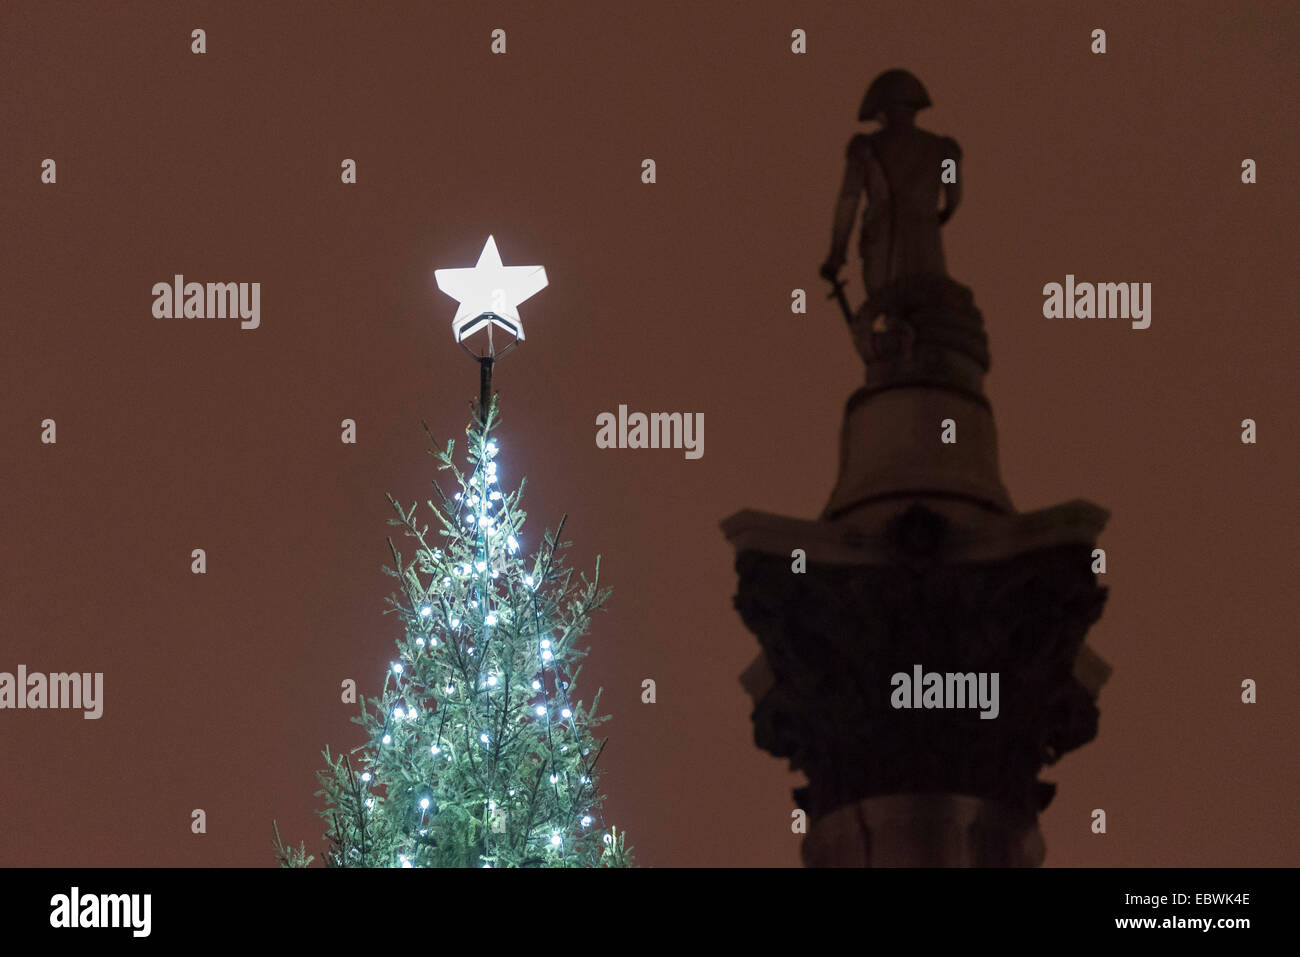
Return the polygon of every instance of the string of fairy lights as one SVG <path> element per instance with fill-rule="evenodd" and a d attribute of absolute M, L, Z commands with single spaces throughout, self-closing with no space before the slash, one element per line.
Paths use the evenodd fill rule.
<path fill-rule="evenodd" d="M 458 689 L 453 675 L 441 690 L 448 698 L 459 693 L 485 696 L 484 725 L 465 729 L 467 744 L 476 737 L 485 753 L 479 778 L 488 812 L 485 818 L 482 857 L 490 859 L 499 814 L 495 793 L 501 748 L 507 733 L 507 705 L 498 704 L 499 727 L 492 727 L 493 695 L 509 686 L 509 668 L 501 675 L 490 664 L 497 627 L 515 607 L 502 599 L 493 583 L 517 560 L 521 548 L 507 495 L 500 490 L 496 457 L 499 449 L 486 424 L 475 432 L 474 471 L 455 495 L 454 517 L 462 544 L 474 553 L 473 564 L 462 560 L 455 564 L 439 549 L 430 549 L 419 539 L 436 572 L 427 592 L 419 596 L 407 585 L 412 607 L 405 612 L 418 632 L 413 644 L 419 649 L 431 652 L 438 646 L 437 631 L 444 626 L 449 638 L 445 645 L 462 680 L 472 679 L 473 689 Z M 550 766 L 547 778 L 557 808 L 564 806 L 567 787 L 569 825 L 550 820 L 551 834 L 542 836 L 549 854 L 566 854 L 565 830 L 574 826 L 585 832 L 595 825 L 603 829 L 599 805 L 585 806 L 596 795 L 587 746 L 577 757 L 582 771 L 575 786 L 557 763 L 557 754 L 567 754 L 571 745 L 556 742 L 555 726 L 564 727 L 575 747 L 583 741 L 568 691 L 568 676 L 561 670 L 550 631 L 543 632 L 541 603 L 537 592 L 549 579 L 558 542 L 558 530 L 545 559 L 521 579 L 533 621 L 537 672 L 527 684 L 534 694 L 524 713 L 542 726 Z M 392 744 L 395 723 L 415 720 L 419 711 L 403 692 L 409 661 L 400 659 L 389 668 L 381 701 L 387 701 L 391 680 L 397 704 L 386 713 L 376 747 L 376 766 L 379 751 Z M 457 578 L 468 584 L 468 605 L 482 620 L 481 642 L 476 647 L 448 594 Z M 431 773 L 436 777 L 438 762 L 454 760 L 456 745 L 445 737 L 449 708 L 443 707 L 430 751 Z M 431 792 L 417 794 L 418 832 L 423 837 L 430 812 L 438 813 Z M 361 773 L 359 795 L 368 811 L 376 807 L 371 789 L 379 783 L 370 769 Z M 401 867 L 414 867 L 415 846 L 398 856 Z M 521 836 L 525 848 L 532 842 L 533 832 L 549 823 L 542 819 Z M 480 716 L 477 708 L 464 708 L 471 720 Z M 510 787 L 506 798 L 514 799 L 517 789 Z M 613 843 L 610 833 L 603 834 L 605 845 Z"/>

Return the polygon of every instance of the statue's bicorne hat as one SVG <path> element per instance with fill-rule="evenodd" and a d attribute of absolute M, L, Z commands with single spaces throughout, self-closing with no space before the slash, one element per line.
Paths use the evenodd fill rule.
<path fill-rule="evenodd" d="M 908 106 L 917 110 L 930 106 L 931 101 L 922 83 L 909 71 L 901 69 L 891 69 L 879 75 L 870 85 L 863 99 L 858 118 L 862 121 L 873 119 L 888 107 L 897 105 Z"/>

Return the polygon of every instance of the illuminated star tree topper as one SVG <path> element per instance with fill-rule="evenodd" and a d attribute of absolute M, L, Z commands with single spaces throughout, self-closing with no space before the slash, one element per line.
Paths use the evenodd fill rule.
<path fill-rule="evenodd" d="M 476 265 L 468 268 L 446 268 L 434 270 L 438 289 L 460 302 L 452 324 L 455 341 L 460 342 L 486 326 L 496 325 L 510 333 L 519 341 L 525 338 L 523 325 L 517 307 L 549 284 L 542 265 L 504 266 L 493 236 L 489 235 Z"/>
<path fill-rule="evenodd" d="M 503 266 L 493 235 L 489 235 L 475 267 L 435 269 L 435 278 L 439 289 L 460 303 L 452 323 L 454 339 L 480 364 L 480 418 L 484 417 L 491 403 L 491 381 L 493 365 L 497 357 L 492 340 L 492 326 L 498 326 L 514 336 L 514 341 L 499 355 L 503 356 L 526 336 L 517 306 L 548 285 L 545 268 L 540 265 L 522 266 Z M 484 327 L 488 333 L 486 354 L 475 354 L 463 345 L 466 338 Z"/>

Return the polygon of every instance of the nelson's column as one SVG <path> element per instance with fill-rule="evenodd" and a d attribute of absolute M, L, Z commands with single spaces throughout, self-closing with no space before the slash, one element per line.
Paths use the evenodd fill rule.
<path fill-rule="evenodd" d="M 865 384 L 848 398 L 841 432 L 838 477 L 822 516 L 812 521 L 743 510 L 724 520 L 721 528 L 736 550 L 737 608 L 762 650 L 741 679 L 752 698 L 755 741 L 808 778 L 794 796 L 810 822 L 801 853 L 807 866 L 1037 866 L 1046 853 L 1037 817 L 1052 799 L 1055 785 L 1037 780 L 1041 768 L 1096 736 L 1096 697 L 1110 669 L 1083 641 L 1101 613 L 1106 593 L 1095 581 L 1092 553 L 1108 512 L 1082 499 L 1025 514 L 1016 511 L 1000 479 L 993 414 L 982 384 L 990 363 L 987 338 L 970 289 L 948 278 L 939 231 L 960 201 L 960 149 L 955 140 L 919 129 L 914 114 L 931 103 L 921 83 L 907 71 L 891 70 L 868 88 L 859 118 L 881 122 L 879 130 L 851 138 L 824 277 L 831 281 L 865 368 Z M 838 275 L 862 193 L 867 194 L 860 243 L 868 299 L 856 312 L 848 307 Z M 979 700 L 979 690 L 994 691 L 992 705 Z"/>

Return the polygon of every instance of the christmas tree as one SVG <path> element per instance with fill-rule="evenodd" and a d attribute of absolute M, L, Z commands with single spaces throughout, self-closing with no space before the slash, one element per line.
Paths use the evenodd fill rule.
<path fill-rule="evenodd" d="M 364 701 L 359 722 L 369 741 L 350 756 L 325 755 L 327 767 L 319 773 L 327 832 L 326 865 L 344 867 L 629 866 L 632 858 L 621 833 L 603 825 L 597 765 L 604 744 L 592 732 L 602 722 L 596 693 L 589 706 L 576 697 L 576 682 L 585 651 L 576 644 L 610 593 L 599 584 L 599 558 L 593 578 L 575 577 L 564 561 L 563 518 L 530 555 L 522 544 L 522 483 L 512 492 L 499 483 L 495 401 L 467 427 L 467 469 L 456 466 L 454 442 L 431 450 L 458 488 L 449 499 L 435 481 L 439 502 L 428 503 L 436 519 L 436 538 L 417 519 L 416 505 L 406 508 L 389 495 L 397 524 L 415 549 L 408 561 L 389 539 L 394 565 L 383 569 L 401 583 L 387 610 L 402 618 L 403 633 L 380 695 Z M 310 860 L 303 848 L 286 848 L 276 836 L 277 857 L 287 866 L 303 866 Z"/>
<path fill-rule="evenodd" d="M 525 337 L 517 305 L 548 285 L 542 266 L 503 266 L 491 235 L 475 267 L 436 270 L 439 287 L 460 303 L 452 325 L 457 343 L 479 331 L 487 331 L 487 353 L 474 356 L 481 370 L 478 410 L 467 430 L 466 470 L 456 465 L 454 441 L 431 450 L 458 488 L 449 499 L 435 481 L 439 502 L 430 501 L 437 535 L 390 495 L 397 525 L 416 550 L 407 562 L 389 539 L 394 566 L 385 568 L 402 586 L 388 601 L 402 621 L 402 634 L 380 695 L 363 701 L 359 722 L 369 738 L 351 757 L 324 752 L 327 767 L 319 773 L 327 832 L 326 865 L 344 867 L 631 866 L 624 836 L 603 824 L 597 766 L 604 744 L 592 732 L 605 718 L 598 714 L 599 691 L 588 705 L 576 697 L 576 682 L 585 651 L 576 644 L 610 593 L 599 585 L 599 557 L 593 579 L 574 578 L 564 559 L 563 518 L 531 554 L 522 544 L 522 480 L 515 491 L 504 490 L 498 474 L 497 407 L 491 391 L 494 325 L 514 335 L 507 353 Z M 286 847 L 277 832 L 274 847 L 283 866 L 305 866 L 312 860 L 304 846 Z"/>

